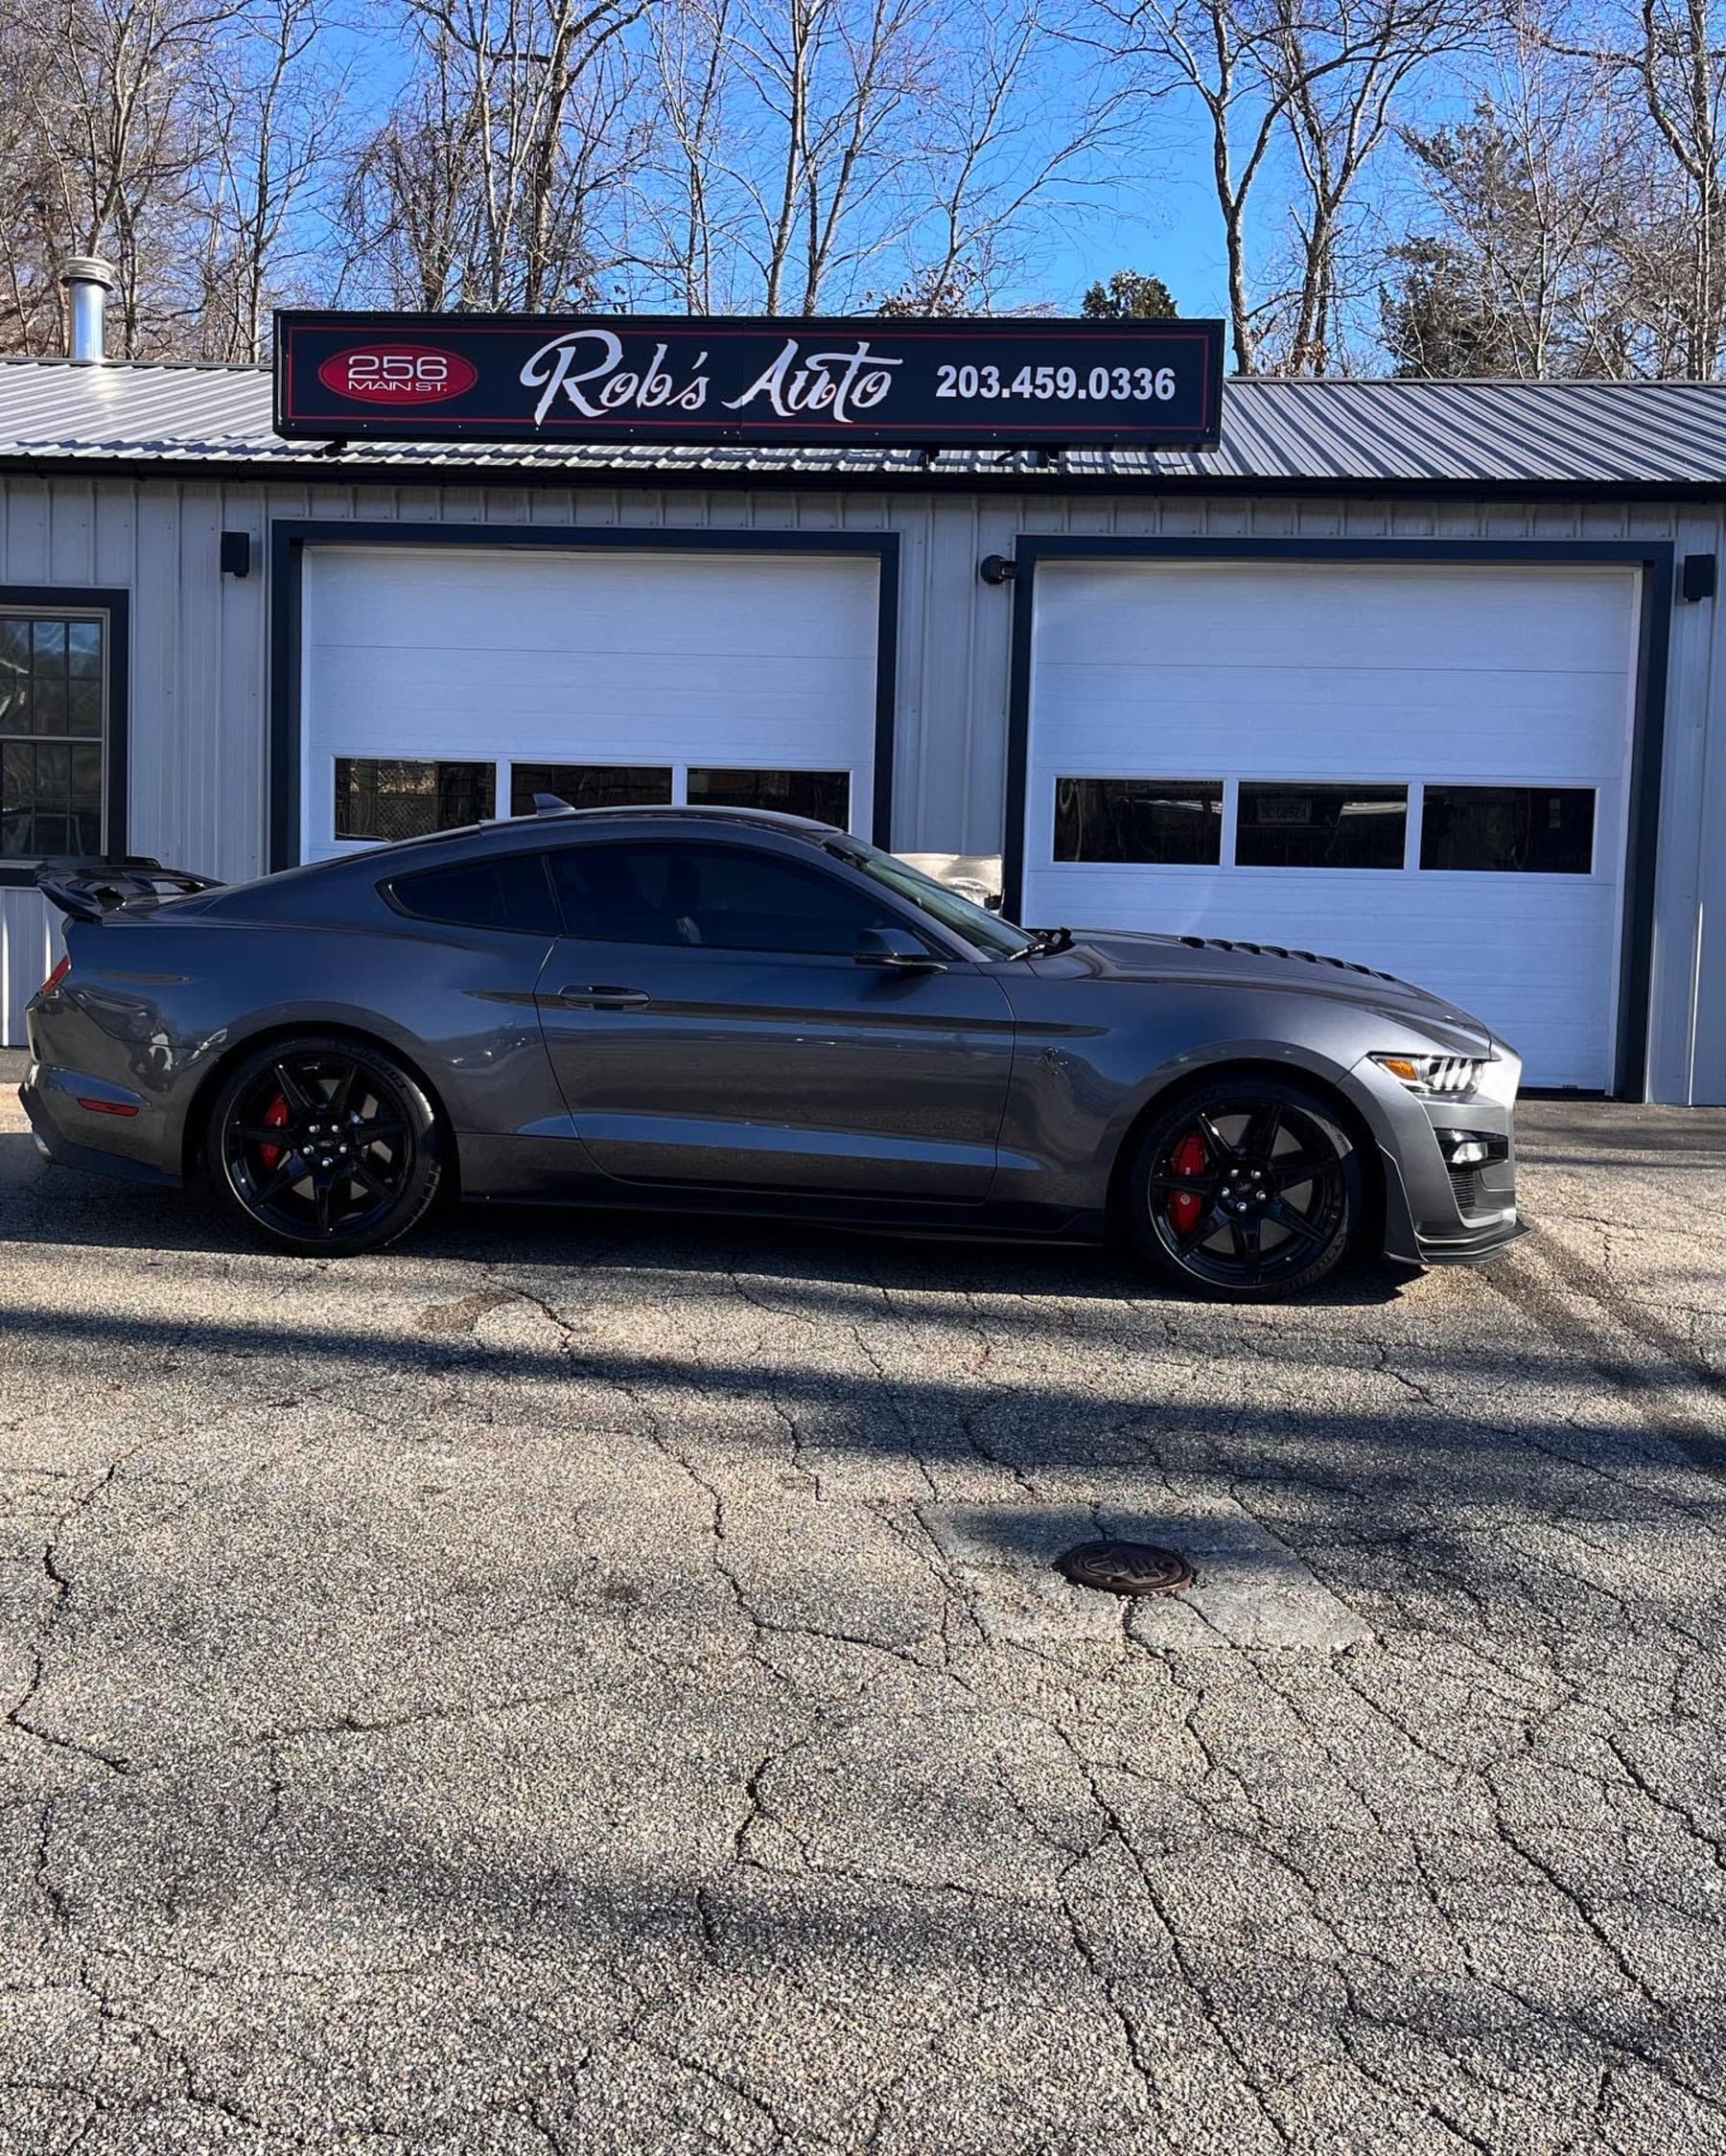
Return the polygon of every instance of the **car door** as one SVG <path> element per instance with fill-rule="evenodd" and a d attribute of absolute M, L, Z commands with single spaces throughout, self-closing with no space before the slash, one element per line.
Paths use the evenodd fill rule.
<path fill-rule="evenodd" d="M 927 965 L 859 963 L 855 955 L 867 930 L 908 923 L 864 878 L 754 839 L 646 837 L 570 843 L 551 856 L 566 928 L 540 975 L 538 1001 L 547 1042 L 572 1123 L 596 1165 L 621 1181 L 980 1202 L 990 1192 L 1012 1063 L 1014 1024 L 1008 1000 L 989 966 L 919 939 Z"/>

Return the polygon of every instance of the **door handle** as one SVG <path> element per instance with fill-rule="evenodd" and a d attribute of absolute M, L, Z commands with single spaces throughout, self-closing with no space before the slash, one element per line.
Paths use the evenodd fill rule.
<path fill-rule="evenodd" d="M 636 1009 L 646 1007 L 651 999 L 646 991 L 620 985 L 601 984 L 585 985 L 565 985 L 550 1000 L 565 1007 L 613 1010 Z"/>

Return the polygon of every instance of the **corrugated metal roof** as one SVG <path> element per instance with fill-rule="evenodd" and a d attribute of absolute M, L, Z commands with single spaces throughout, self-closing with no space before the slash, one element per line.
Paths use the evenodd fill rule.
<path fill-rule="evenodd" d="M 1225 486 L 1417 486 L 1504 488 L 1717 489 L 1726 483 L 1726 384 L 1670 383 L 1245 380 L 1225 385 L 1223 441 L 1206 452 L 1072 451 L 1050 462 L 1031 452 L 943 452 L 931 466 L 920 450 L 473 443 L 354 443 L 337 457 L 272 432 L 270 378 L 266 368 L 163 363 L 80 365 L 51 359 L 0 360 L 0 464 L 51 467 L 80 463 L 315 470 L 332 477 L 419 469 L 488 479 L 506 475 L 707 482 L 717 478 L 992 479 L 1053 489 L 1069 480 Z"/>

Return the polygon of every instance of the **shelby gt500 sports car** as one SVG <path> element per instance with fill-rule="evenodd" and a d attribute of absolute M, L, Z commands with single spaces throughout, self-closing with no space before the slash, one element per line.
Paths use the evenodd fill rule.
<path fill-rule="evenodd" d="M 861 1224 L 1092 1239 L 1115 1223 L 1168 1279 L 1224 1297 L 1285 1294 L 1311 1287 L 1353 1247 L 1413 1263 L 1484 1257 L 1518 1233 L 1511 1135 L 1519 1058 L 1477 1020 L 1365 965 L 1273 946 L 1178 936 L 1019 929 L 855 837 L 791 817 L 716 809 L 572 811 L 547 801 L 538 815 L 366 850 L 225 889 L 139 864 L 43 879 L 66 918 L 66 956 L 31 1004 L 25 1107 L 50 1159 L 170 1185 L 204 1176 L 258 1235 L 289 1249 L 334 1254 L 377 1248 L 408 1231 L 439 1197 L 769 1211 Z"/>

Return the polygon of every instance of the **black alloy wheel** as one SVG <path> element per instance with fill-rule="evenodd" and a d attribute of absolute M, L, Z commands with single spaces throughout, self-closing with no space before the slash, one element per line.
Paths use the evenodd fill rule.
<path fill-rule="evenodd" d="M 408 1232 L 432 1205 L 443 1174 L 434 1112 L 417 1081 L 383 1051 L 343 1037 L 319 1035 L 273 1042 L 245 1061 L 222 1087 L 210 1124 L 209 1165 L 219 1189 L 253 1230 L 280 1247 L 312 1254 L 347 1255 L 382 1247 Z"/>
<path fill-rule="evenodd" d="M 1269 1299 L 1295 1294 L 1316 1285 L 1342 1260 L 1362 1214 L 1362 1172 L 1356 1149 L 1335 1114 L 1320 1098 L 1294 1084 L 1250 1076 L 1235 1080 L 1221 1076 L 1173 1102 L 1141 1138 L 1130 1169 L 1131 1222 L 1138 1247 L 1163 1274 L 1190 1289 L 1223 1299 Z"/>

